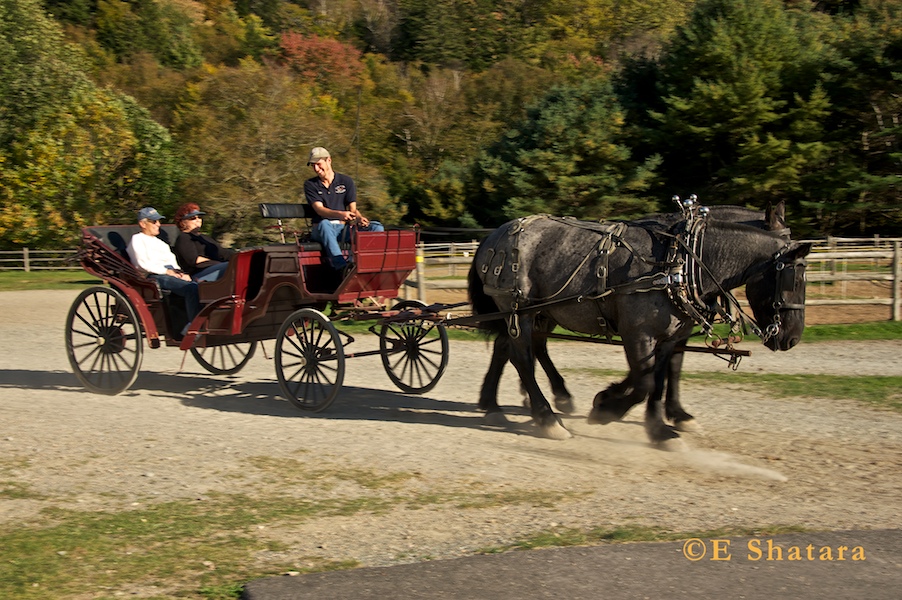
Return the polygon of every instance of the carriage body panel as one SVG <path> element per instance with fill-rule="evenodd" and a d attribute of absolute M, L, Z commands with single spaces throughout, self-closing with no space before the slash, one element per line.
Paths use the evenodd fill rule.
<path fill-rule="evenodd" d="M 158 284 L 130 262 L 126 251 L 130 237 L 141 230 L 136 224 L 84 227 L 79 259 L 86 272 L 115 287 L 127 297 L 140 317 L 142 329 L 152 348 L 160 345 L 160 336 L 165 336 L 167 344 L 190 348 L 196 338 L 202 337 L 204 346 L 273 339 L 287 316 L 304 305 L 322 310 L 328 304 L 350 305 L 367 298 L 393 299 L 398 297 L 401 286 L 416 266 L 416 233 L 412 231 L 358 232 L 348 250 L 355 267 L 344 273 L 338 273 L 324 262 L 320 244 L 304 242 L 271 245 L 237 250 L 222 277 L 216 281 L 199 283 L 198 290 L 202 309 L 184 340 L 174 341 L 171 334 L 182 327 L 178 325 L 180 302 L 159 288 Z M 160 237 L 172 247 L 179 233 L 175 225 L 162 225 Z"/>

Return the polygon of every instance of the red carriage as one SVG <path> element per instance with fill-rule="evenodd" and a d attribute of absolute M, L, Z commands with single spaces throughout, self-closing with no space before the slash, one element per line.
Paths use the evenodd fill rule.
<path fill-rule="evenodd" d="M 356 352 L 353 357 L 380 355 L 388 377 L 405 393 L 423 393 L 433 388 L 444 372 L 448 358 L 448 337 L 444 326 L 422 311 L 423 303 L 406 299 L 388 309 L 387 302 L 398 298 L 400 287 L 416 266 L 416 231 L 355 232 L 347 249 L 354 266 L 339 274 L 324 264 L 320 246 L 294 231 L 295 243 L 284 243 L 237 250 L 220 280 L 198 284 L 202 308 L 181 340 L 177 334 L 187 321 L 181 299 L 164 291 L 129 261 L 125 250 L 132 235 L 140 230 L 137 225 L 85 227 L 78 256 L 83 269 L 106 283 L 82 290 L 70 309 L 66 323 L 66 347 L 72 370 L 87 389 L 112 396 L 129 388 L 137 378 L 145 347 L 176 346 L 191 353 L 206 370 L 215 374 L 234 374 L 245 366 L 263 340 L 275 340 L 275 370 L 284 397 L 302 410 L 319 411 L 328 407 L 338 394 L 345 375 L 346 348 L 355 338 L 336 328 L 335 323 L 373 321 L 368 330 L 379 336 L 379 350 Z M 306 204 L 260 204 L 262 216 L 279 220 L 310 217 Z M 175 225 L 162 226 L 160 236 L 172 246 L 179 233 Z"/>

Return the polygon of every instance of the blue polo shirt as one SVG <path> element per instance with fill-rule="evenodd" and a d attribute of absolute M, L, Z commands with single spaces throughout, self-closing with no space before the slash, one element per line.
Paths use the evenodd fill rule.
<path fill-rule="evenodd" d="M 321 202 L 327 208 L 340 211 L 347 210 L 351 203 L 356 203 L 356 188 L 352 177 L 336 172 L 331 185 L 328 189 L 318 177 L 314 177 L 305 181 L 304 190 L 306 201 L 312 206 L 317 202 Z M 324 219 L 314 211 L 312 222 L 317 223 Z"/>

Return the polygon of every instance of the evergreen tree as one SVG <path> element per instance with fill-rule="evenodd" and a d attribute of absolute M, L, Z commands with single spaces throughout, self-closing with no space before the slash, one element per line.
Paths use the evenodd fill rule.
<path fill-rule="evenodd" d="M 484 225 L 496 225 L 507 219 L 534 213 L 545 213 L 589 219 L 630 217 L 653 211 L 657 204 L 645 195 L 658 163 L 656 156 L 639 163 L 631 159 L 630 149 L 621 143 L 624 122 L 622 111 L 607 80 L 588 80 L 579 86 L 560 86 L 548 93 L 517 127 L 507 132 L 502 139 L 480 157 L 474 170 L 473 184 L 478 189 L 470 198 L 469 212 Z"/>
<path fill-rule="evenodd" d="M 835 50 L 828 54 L 824 67 L 825 87 L 834 107 L 824 127 L 833 148 L 829 169 L 810 178 L 807 188 L 818 191 L 804 199 L 804 204 L 810 211 L 813 228 L 819 232 L 852 235 L 876 232 L 893 235 L 902 234 L 902 205 L 898 183 L 902 168 L 902 149 L 899 144 L 902 133 L 902 6 L 895 2 L 866 1 L 851 15 L 845 10 L 832 20 L 829 32 L 830 47 Z"/>
<path fill-rule="evenodd" d="M 830 149 L 823 139 L 823 124 L 831 106 L 819 79 L 818 68 L 823 47 L 814 36 L 805 35 L 778 0 L 704 0 L 698 4 L 689 22 L 666 48 L 656 75 L 661 110 L 651 112 L 646 133 L 652 144 L 663 156 L 662 174 L 675 193 L 697 192 L 707 202 L 750 203 L 763 206 L 767 199 L 796 199 L 806 173 L 823 168 Z"/>

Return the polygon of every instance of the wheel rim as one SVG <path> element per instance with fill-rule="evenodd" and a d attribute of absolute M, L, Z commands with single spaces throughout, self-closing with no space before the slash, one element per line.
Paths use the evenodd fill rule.
<path fill-rule="evenodd" d="M 339 392 L 344 376 L 344 353 L 337 331 L 325 315 L 313 309 L 301 309 L 289 317 L 280 329 L 276 345 L 276 370 L 282 392 L 289 401 L 302 410 L 317 412 L 330 406 Z"/>
<path fill-rule="evenodd" d="M 250 360 L 254 356 L 256 348 L 256 342 L 238 342 L 240 343 L 227 344 L 208 347 L 191 347 L 191 353 L 200 365 L 210 373 L 225 375 L 234 374 L 240 371 Z"/>
<path fill-rule="evenodd" d="M 448 358 L 448 337 L 444 326 L 425 319 L 415 317 L 401 322 L 383 322 L 380 333 L 380 351 L 384 367 L 389 377 L 399 389 L 408 393 L 418 394 L 431 390 L 438 382 L 446 369 Z M 418 308 L 424 305 L 416 301 L 404 301 L 393 309 L 401 311 L 411 308 Z"/>
<path fill-rule="evenodd" d="M 66 325 L 66 341 L 68 358 L 74 373 L 84 386 L 93 392 L 114 395 L 128 389 L 134 382 L 138 374 L 143 355 L 142 332 L 134 309 L 121 293 L 111 288 L 93 287 L 81 292 L 70 309 Z"/>

